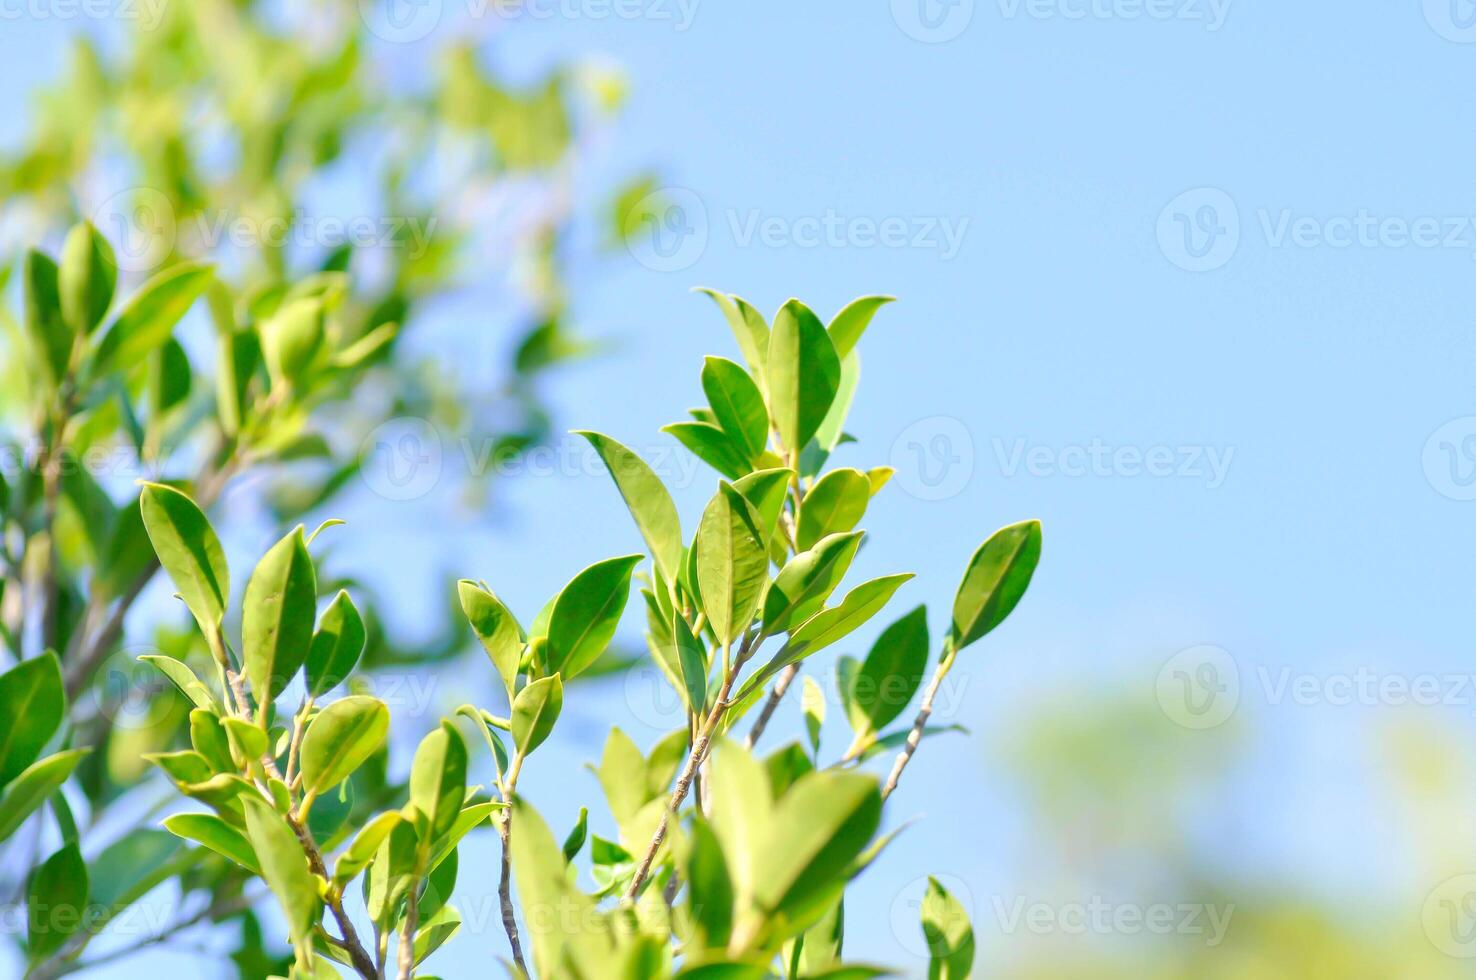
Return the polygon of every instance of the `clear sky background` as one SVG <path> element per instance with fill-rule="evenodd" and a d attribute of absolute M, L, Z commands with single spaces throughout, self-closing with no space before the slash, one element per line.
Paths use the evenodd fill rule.
<path fill-rule="evenodd" d="M 865 520 L 872 535 L 856 576 L 915 569 L 895 612 L 926 600 L 936 636 L 969 552 L 997 526 L 1034 516 L 1045 523 L 1045 555 L 1029 594 L 1007 624 L 963 657 L 941 719 L 973 730 L 924 744 L 888 818 L 921 817 L 854 890 L 848 932 L 855 955 L 920 971 L 912 909 L 921 873 L 950 873 L 968 886 L 981 935 L 999 940 L 991 899 L 1031 894 L 1038 874 L 1019 853 L 1032 819 L 1000 756 L 1019 722 L 1069 697 L 1121 690 L 1174 705 L 1172 656 L 1200 646 L 1177 666 L 1240 681 L 1234 721 L 1203 732 L 1171 724 L 1165 737 L 1200 745 L 1250 731 L 1233 795 L 1216 799 L 1207 853 L 1244 873 L 1329 894 L 1402 885 L 1407 848 L 1382 795 L 1381 725 L 1412 712 L 1470 729 L 1476 690 L 1415 707 L 1386 692 L 1368 704 L 1336 705 L 1339 677 L 1469 678 L 1476 533 L 1476 398 L 1472 295 L 1476 286 L 1475 29 L 1462 28 L 1463 0 L 1369 4 L 1103 0 L 970 0 L 919 9 L 916 0 L 642 2 L 639 18 L 595 17 L 604 4 L 566 0 L 574 15 L 527 21 L 496 53 L 528 73 L 568 56 L 608 55 L 633 86 L 625 116 L 586 156 L 591 201 L 629 173 L 654 167 L 690 234 L 670 257 L 644 246 L 584 266 L 573 287 L 579 326 L 618 345 L 610 356 L 560 374 L 549 388 L 562 427 L 596 427 L 648 452 L 669 444 L 656 430 L 698 400 L 702 354 L 738 355 L 718 313 L 691 285 L 737 292 L 767 311 L 797 295 L 827 317 L 857 294 L 895 294 L 863 341 L 864 374 L 841 463 L 901 470 Z M 617 495 L 603 474 L 556 473 L 501 482 L 495 515 L 457 514 L 444 493 L 390 506 L 364 495 L 343 560 L 367 563 L 396 588 L 388 617 L 410 629 L 442 612 L 441 569 L 490 581 L 526 619 L 581 566 L 641 546 Z M 639 681 L 578 688 L 556 741 L 532 760 L 522 788 L 559 828 L 598 787 L 583 770 L 613 719 L 646 744 L 667 726 Z M 20 131 L 24 90 L 58 69 L 70 23 L 24 19 L 0 23 L 4 132 Z M 509 339 L 463 308 L 437 334 L 464 367 L 501 358 Z M 464 936 L 433 961 L 447 977 L 479 976 L 502 937 Z M 474 697 L 500 710 L 480 664 L 442 680 L 447 708 Z M 486 841 L 464 860 L 460 891 L 476 894 L 492 880 L 496 848 Z M 674 487 L 689 529 L 714 485 L 709 472 Z M 97 976 L 139 978 L 187 961 L 161 953 Z M 769 745 L 800 731 L 798 700 L 789 700 Z M 1276 685 L 1287 675 L 1314 678 L 1303 702 Z M 459 465 L 458 434 L 446 434 L 446 467 Z M 829 726 L 828 748 L 843 748 L 843 726 Z M 844 652 L 862 653 L 881 621 Z M 622 635 L 639 642 L 634 607 Z"/>

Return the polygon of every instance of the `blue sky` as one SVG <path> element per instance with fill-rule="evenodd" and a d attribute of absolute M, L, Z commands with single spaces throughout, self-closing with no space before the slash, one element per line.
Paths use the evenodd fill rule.
<path fill-rule="evenodd" d="M 633 88 L 626 113 L 589 153 L 582 179 L 606 192 L 625 174 L 656 168 L 688 237 L 598 260 L 575 279 L 574 314 L 585 331 L 619 342 L 615 354 L 558 376 L 549 390 L 568 428 L 594 426 L 648 451 L 666 443 L 656 430 L 701 398 L 696 376 L 705 353 L 737 354 L 718 313 L 691 285 L 734 291 L 768 311 L 797 295 L 826 317 L 861 293 L 895 294 L 868 334 L 846 465 L 899 465 L 899 478 L 873 505 L 862 574 L 915 570 L 896 611 L 926 600 L 936 634 L 968 554 L 995 527 L 1031 516 L 1045 523 L 1045 556 L 1029 595 L 1006 626 L 967 653 L 948 715 L 973 731 L 923 746 L 891 814 L 924 817 L 858 886 L 849 926 L 856 954 L 918 971 L 913 940 L 890 925 L 926 871 L 958 875 L 976 896 L 1028 894 L 1036 879 L 1011 850 L 1030 829 L 996 751 L 1018 721 L 1068 691 L 1127 690 L 1152 699 L 1167 660 L 1190 649 L 1186 664 L 1239 672 L 1239 716 L 1253 720 L 1240 855 L 1249 873 L 1283 874 L 1325 893 L 1387 884 L 1409 841 L 1381 830 L 1379 726 L 1410 711 L 1469 729 L 1474 697 L 1406 708 L 1396 693 L 1339 706 L 1335 680 L 1363 671 L 1404 680 L 1469 676 L 1476 453 L 1476 336 L 1470 328 L 1476 256 L 1472 66 L 1476 42 L 1465 0 L 1284 4 L 1190 0 L 874 0 L 806 3 L 640 0 L 636 18 L 594 16 L 605 4 L 571 0 L 492 43 L 500 59 L 529 72 L 568 55 L 602 56 L 624 67 Z M 527 617 L 584 564 L 639 548 L 639 538 L 605 477 L 565 473 L 506 482 L 500 519 L 462 524 L 438 496 L 365 514 L 352 555 L 388 570 L 407 608 L 386 612 L 401 623 L 443 607 L 429 573 L 447 565 L 493 584 Z M 526 771 L 524 789 L 557 825 L 596 787 L 574 767 L 597 756 L 604 723 L 618 719 L 643 743 L 658 736 L 630 687 L 584 688 L 559 745 Z M 71 22 L 19 19 L 0 27 L 0 76 L 12 111 L 34 80 L 56 70 Z M 497 937 L 453 943 L 439 967 L 448 976 L 473 975 Z M 701 470 L 675 490 L 690 528 L 713 484 Z M 507 341 L 466 323 L 466 349 L 490 357 Z M 100 976 L 133 977 L 179 961 L 164 954 Z M 1273 683 L 1288 674 L 1312 678 L 1303 705 Z M 446 698 L 491 697 L 491 679 L 474 678 Z M 1227 729 L 1174 728 L 1171 737 L 1210 743 Z M 780 714 L 783 734 L 800 730 L 796 701 Z M 453 531 L 432 555 L 422 535 Z M 434 52 L 435 35 L 405 50 Z"/>

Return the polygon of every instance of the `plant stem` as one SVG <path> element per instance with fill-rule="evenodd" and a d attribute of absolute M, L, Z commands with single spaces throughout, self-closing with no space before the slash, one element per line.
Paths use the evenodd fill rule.
<path fill-rule="evenodd" d="M 763 733 L 777 708 L 799 671 L 799 664 L 795 663 L 785 668 L 779 676 L 745 741 L 745 749 L 752 750 Z"/>
<path fill-rule="evenodd" d="M 398 980 L 411 980 L 415 966 L 414 941 L 419 923 L 419 898 L 418 889 L 412 888 L 407 900 L 407 907 L 401 930 L 398 952 Z M 423 875 L 428 858 L 428 846 L 421 846 L 418 850 L 413 872 L 413 878 L 418 881 Z"/>
<path fill-rule="evenodd" d="M 883 800 L 887 799 L 896 788 L 903 771 L 917 748 L 932 710 L 933 703 L 942 682 L 951 668 L 956 657 L 956 651 L 945 647 L 931 680 L 924 694 L 918 714 L 909 733 L 903 748 L 895 762 L 882 792 Z"/>
<path fill-rule="evenodd" d="M 499 814 L 498 830 L 502 848 L 500 868 L 499 893 L 500 910 L 504 931 L 508 938 L 514 961 L 524 976 L 528 975 L 516 920 L 516 913 L 511 896 L 511 859 L 510 852 L 511 830 L 511 804 L 525 755 L 520 751 L 515 754 L 500 785 L 503 801 L 509 806 Z"/>
<path fill-rule="evenodd" d="M 677 780 L 667 807 L 649 845 L 623 898 L 627 902 L 634 901 L 649 874 L 657 854 L 665 840 L 671 819 L 680 809 L 704 760 L 719 723 L 731 705 L 728 699 L 739 672 L 757 648 L 754 641 L 758 635 L 755 631 L 744 638 L 736 659 L 726 674 L 721 688 Z"/>

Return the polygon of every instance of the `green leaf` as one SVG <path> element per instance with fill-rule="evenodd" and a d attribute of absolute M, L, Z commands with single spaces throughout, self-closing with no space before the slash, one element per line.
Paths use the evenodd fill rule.
<path fill-rule="evenodd" d="M 232 758 L 229 739 L 219 717 L 210 709 L 197 707 L 190 712 L 189 732 L 192 746 L 208 763 L 214 773 L 233 771 L 236 765 Z"/>
<path fill-rule="evenodd" d="M 454 825 L 461 811 L 466 789 L 467 749 L 459 733 L 449 723 L 443 722 L 440 727 L 428 734 L 421 742 L 414 756 L 409 781 L 409 800 L 416 814 L 416 827 L 423 827 L 422 840 L 433 840 L 445 833 Z"/>
<path fill-rule="evenodd" d="M 588 441 L 601 457 L 649 549 L 659 571 L 668 582 L 675 582 L 680 570 L 683 539 L 677 509 L 662 481 L 640 457 L 627 447 L 605 435 L 590 431 L 576 431 Z"/>
<path fill-rule="evenodd" d="M 292 943 L 302 957 L 312 947 L 312 931 L 320 916 L 320 901 L 316 881 L 300 843 L 283 816 L 256 793 L 242 793 L 241 800 L 244 807 L 247 835 L 260 864 L 262 877 L 276 898 L 285 916 Z"/>
<path fill-rule="evenodd" d="M 389 811 L 378 815 L 365 824 L 336 861 L 333 873 L 333 883 L 340 888 L 359 874 L 374 858 L 381 845 L 394 829 L 404 821 L 402 815 L 396 811 Z"/>
<path fill-rule="evenodd" d="M 719 426 L 708 422 L 693 421 L 668 424 L 660 430 L 672 435 L 695 455 L 725 477 L 736 479 L 747 473 L 751 468 L 742 451 Z"/>
<path fill-rule="evenodd" d="M 735 700 L 739 700 L 790 664 L 797 663 L 839 640 L 861 626 L 881 609 L 902 584 L 914 577 L 911 573 L 901 573 L 868 581 L 851 590 L 838 606 L 821 611 L 792 631 L 787 642 L 771 660 L 746 683 Z"/>
<path fill-rule="evenodd" d="M 721 645 L 730 645 L 741 635 L 752 619 L 767 579 L 768 557 L 765 537 L 759 527 L 758 519 L 744 497 L 729 484 L 723 483 L 703 513 L 696 538 L 698 583 L 709 624 Z"/>
<path fill-rule="evenodd" d="M 453 906 L 444 906 L 429 918 L 423 921 L 414 939 L 413 950 L 414 963 L 418 965 L 441 946 L 455 936 L 461 930 L 462 920 L 459 912 Z"/>
<path fill-rule="evenodd" d="M 633 740 L 619 728 L 611 728 L 604 745 L 599 767 L 595 771 L 612 814 L 618 825 L 624 825 L 634 817 L 650 798 L 645 787 L 645 759 Z"/>
<path fill-rule="evenodd" d="M 755 471 L 733 482 L 733 486 L 748 501 L 757 517 L 760 529 L 766 541 L 774 537 L 789 485 L 794 478 L 794 471 L 785 467 Z"/>
<path fill-rule="evenodd" d="M 184 813 L 166 818 L 163 822 L 164 827 L 180 838 L 196 842 L 256 874 L 260 874 L 261 870 L 255 851 L 246 836 L 216 815 L 203 813 Z"/>
<path fill-rule="evenodd" d="M 878 732 L 902 713 L 916 692 L 926 671 L 929 643 L 926 607 L 920 605 L 889 626 L 878 638 L 851 682 L 848 703 L 849 719 L 855 731 L 862 735 Z"/>
<path fill-rule="evenodd" d="M 0 787 L 4 787 L 36 759 L 60 726 L 67 706 L 59 660 L 54 652 L 48 651 L 42 655 L 24 661 L 0 676 L 0 719 L 7 719 L 0 727 Z"/>
<path fill-rule="evenodd" d="M 117 263 L 111 246 L 90 223 L 85 222 L 72 227 L 63 246 L 59 277 L 60 301 L 63 318 L 73 332 L 83 336 L 90 334 L 103 320 L 112 301 L 117 280 Z"/>
<path fill-rule="evenodd" d="M 680 612 L 673 610 L 672 641 L 682 684 L 681 692 L 689 710 L 695 715 L 701 716 L 706 704 L 709 666 L 703 645 L 692 632 L 690 626 Z"/>
<path fill-rule="evenodd" d="M 317 699 L 334 688 L 351 674 L 366 646 L 367 632 L 361 615 L 346 590 L 340 590 L 320 618 L 310 644 L 306 660 L 306 676 L 309 695 Z"/>
<path fill-rule="evenodd" d="M 825 700 L 824 693 L 817 681 L 812 676 L 804 676 L 801 703 L 807 732 L 813 754 L 818 756 L 820 744 L 820 737 L 825 718 Z"/>
<path fill-rule="evenodd" d="M 514 693 L 524 646 L 522 631 L 513 614 L 495 595 L 467 579 L 458 582 L 458 596 L 462 610 L 502 680 L 510 701 Z"/>
<path fill-rule="evenodd" d="M 765 597 L 762 622 L 765 633 L 771 635 L 787 631 L 794 625 L 810 618 L 840 583 L 859 549 L 863 533 L 858 531 L 829 536 L 789 560 L 779 572 Z"/>
<path fill-rule="evenodd" d="M 140 655 L 139 661 L 152 665 L 162 673 L 187 697 L 199 708 L 219 714 L 219 706 L 208 689 L 188 666 L 174 658 L 162 655 Z"/>
<path fill-rule="evenodd" d="M 561 675 L 555 674 L 532 682 L 519 691 L 513 704 L 511 723 L 514 743 L 519 752 L 525 755 L 529 754 L 545 741 L 552 731 L 561 711 L 563 703 L 563 687 Z"/>
<path fill-rule="evenodd" d="M 142 756 L 145 760 L 158 766 L 177 782 L 185 784 L 195 784 L 202 783 L 211 778 L 215 773 L 203 755 L 193 750 L 167 753 L 149 753 Z"/>
<path fill-rule="evenodd" d="M 966 980 L 970 977 L 974 956 L 974 936 L 967 912 L 959 901 L 952 896 L 933 878 L 929 876 L 929 885 L 921 907 L 922 929 L 930 953 L 929 980 Z"/>
<path fill-rule="evenodd" d="M 49 382 L 54 388 L 66 375 L 69 367 L 75 336 L 63 317 L 60 298 L 57 266 L 50 258 L 34 249 L 27 253 L 26 270 L 25 319 L 26 328 L 39 360 Z"/>
<path fill-rule="evenodd" d="M 260 335 L 263 357 L 273 382 L 293 384 L 300 382 L 324 346 L 325 308 L 322 297 L 310 297 L 289 302 L 260 325 Z"/>
<path fill-rule="evenodd" d="M 797 300 L 789 300 L 776 316 L 769 344 L 766 374 L 770 405 L 775 425 L 784 448 L 796 453 L 803 449 L 822 424 L 839 389 L 841 368 L 839 357 L 824 327 L 811 311 Z"/>
<path fill-rule="evenodd" d="M 304 540 L 304 528 L 300 525 L 271 547 L 261 559 L 248 582 L 243 599 L 242 632 L 244 667 L 261 712 L 277 697 L 303 665 L 313 637 L 317 588 L 315 570 Z"/>
<path fill-rule="evenodd" d="M 722 847 L 716 834 L 709 823 L 699 815 L 693 818 L 692 825 L 680 848 L 683 880 L 687 883 L 687 907 L 692 922 L 697 929 L 696 948 L 716 950 L 725 949 L 730 939 L 734 914 L 733 884 Z"/>
<path fill-rule="evenodd" d="M 829 326 L 828 333 L 838 355 L 843 359 L 851 352 L 877 312 L 884 306 L 895 301 L 895 297 L 887 296 L 866 296 L 854 300 L 838 313 Z"/>
<path fill-rule="evenodd" d="M 545 822 L 534 808 L 519 797 L 513 800 L 512 819 L 516 832 L 511 835 L 511 855 L 514 872 L 513 878 L 521 907 L 525 910 L 542 910 L 542 914 L 529 915 L 527 921 L 527 934 L 531 943 L 535 968 L 539 977 L 562 976 L 558 966 L 567 933 L 574 931 L 562 927 L 562 911 L 578 914 L 569 903 L 572 898 L 562 851 Z M 594 924 L 580 920 L 581 926 Z"/>
<path fill-rule="evenodd" d="M 582 848 L 588 836 L 588 811 L 587 807 L 581 807 L 578 819 L 563 843 L 561 849 L 567 862 L 572 862 Z"/>
<path fill-rule="evenodd" d="M 714 739 L 710 769 L 710 821 L 725 854 L 735 896 L 735 907 L 741 908 L 749 905 L 755 893 L 756 876 L 770 858 L 765 849 L 771 821 L 773 805 L 768 777 L 762 765 L 748 752 L 734 743 L 722 738 Z"/>
<path fill-rule="evenodd" d="M 314 717 L 306 729 L 301 748 L 302 789 L 308 794 L 321 795 L 347 778 L 382 747 L 387 736 L 391 712 L 383 702 L 368 696 L 350 696 L 334 702 Z"/>
<path fill-rule="evenodd" d="M 31 813 L 35 811 L 70 776 L 89 749 L 73 749 L 50 755 L 32 764 L 13 780 L 0 800 L 0 842 L 9 838 Z"/>
<path fill-rule="evenodd" d="M 609 644 L 628 600 L 631 574 L 642 558 L 641 554 L 603 560 L 583 570 L 564 588 L 555 601 L 549 620 L 547 661 L 550 673 L 561 673 L 565 678 L 572 679 L 595 662 Z"/>
<path fill-rule="evenodd" d="M 771 914 L 784 913 L 796 918 L 801 917 L 809 904 L 832 890 L 843 878 L 853 859 L 862 852 L 880 825 L 881 793 L 876 779 L 868 775 L 830 770 L 814 772 L 800 778 L 776 804 L 755 885 L 754 899 L 759 908 Z"/>
<path fill-rule="evenodd" d="M 198 506 L 181 491 L 163 484 L 145 483 L 141 490 L 140 507 L 144 525 L 158 560 L 206 636 L 217 635 L 227 605 L 230 587 L 229 572 L 222 547 L 208 520 Z"/>
<path fill-rule="evenodd" d="M 1042 538 L 1040 521 L 1031 520 L 1006 527 L 995 533 L 973 555 L 955 599 L 950 640 L 951 649 L 960 650 L 981 638 L 1001 623 L 1017 605 L 1029 584 L 1040 558 Z"/>
<path fill-rule="evenodd" d="M 719 307 L 732 330 L 741 352 L 751 368 L 760 373 L 764 370 L 769 342 L 769 328 L 762 315 L 748 303 L 735 296 L 731 297 L 705 287 L 696 287 L 698 291 L 710 297 Z"/>
<path fill-rule="evenodd" d="M 865 474 L 855 469 L 836 469 L 826 474 L 805 494 L 801 506 L 797 537 L 799 550 L 808 550 L 824 536 L 851 531 L 864 515 L 871 496 L 871 482 Z"/>
<path fill-rule="evenodd" d="M 727 359 L 708 356 L 701 374 L 702 386 L 719 425 L 750 463 L 756 461 L 766 448 L 769 429 L 768 412 L 758 385 L 743 367 Z"/>
<path fill-rule="evenodd" d="M 53 854 L 36 869 L 32 876 L 27 890 L 28 908 L 28 933 L 27 952 L 31 963 L 35 964 L 59 950 L 83 923 L 88 901 L 89 886 L 88 869 L 76 843 L 69 843 Z"/>
<path fill-rule="evenodd" d="M 170 337 L 174 328 L 213 280 L 213 271 L 208 265 L 186 262 L 171 267 L 146 282 L 126 305 L 97 341 L 90 366 L 91 377 L 98 378 L 124 367 L 140 363 Z"/>
<path fill-rule="evenodd" d="M 268 753 L 268 736 L 265 730 L 242 719 L 234 717 L 227 717 L 222 720 L 222 726 L 228 734 L 229 739 L 243 763 L 256 762 Z"/>

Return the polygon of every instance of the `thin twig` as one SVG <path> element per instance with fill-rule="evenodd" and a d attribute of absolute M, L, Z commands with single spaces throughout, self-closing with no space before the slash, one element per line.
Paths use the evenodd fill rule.
<path fill-rule="evenodd" d="M 764 732 L 777 708 L 799 671 L 799 663 L 794 663 L 785 668 L 779 676 L 751 730 L 745 740 L 745 748 L 751 751 Z"/>
<path fill-rule="evenodd" d="M 917 748 L 932 710 L 933 703 L 942 682 L 952 665 L 956 656 L 956 652 L 945 648 L 922 700 L 920 708 L 903 748 L 895 762 L 882 792 L 883 801 L 889 797 L 896 788 L 903 771 Z"/>
<path fill-rule="evenodd" d="M 723 716 L 732 705 L 728 699 L 738 674 L 756 650 L 755 640 L 760 635 L 755 632 L 745 637 L 736 658 L 725 675 L 721 689 L 678 778 L 667 807 L 663 811 L 661 820 L 624 896 L 625 902 L 634 901 L 649 874 L 657 854 L 665 840 L 672 817 L 677 814 L 686 798 L 698 770 L 704 761 L 712 739 Z"/>
<path fill-rule="evenodd" d="M 508 938 L 514 961 L 524 977 L 528 975 L 516 919 L 516 911 L 511 898 L 511 806 L 525 755 L 521 752 L 517 752 L 508 767 L 508 771 L 498 784 L 503 800 L 507 805 L 496 818 L 502 848 L 499 887 L 499 898 L 501 915 L 504 931 Z"/>

